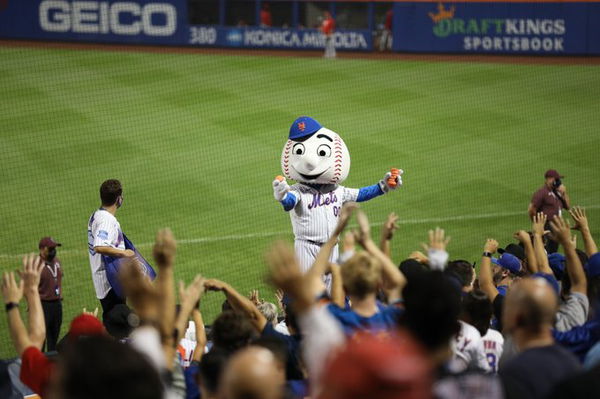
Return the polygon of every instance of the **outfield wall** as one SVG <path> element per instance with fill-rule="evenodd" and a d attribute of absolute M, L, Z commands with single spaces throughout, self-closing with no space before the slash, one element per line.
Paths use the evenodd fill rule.
<path fill-rule="evenodd" d="M 600 0 L 581 2 L 562 0 L 558 2 L 527 2 L 516 0 L 508 2 L 468 1 L 439 3 L 427 0 L 417 2 L 403 1 L 393 2 L 393 52 L 506 54 L 600 55 Z M 325 38 L 318 30 L 295 27 L 263 28 L 255 26 L 237 27 L 222 25 L 193 25 L 189 23 L 187 0 L 133 0 L 129 1 L 63 0 L 0 0 L 0 38 L 79 42 L 148 44 L 211 47 L 295 49 L 324 49 Z M 374 51 L 374 39 L 373 2 L 361 2 L 368 5 L 370 29 L 338 30 L 334 38 L 338 50 L 361 51 Z M 336 2 L 327 2 L 335 17 Z M 225 11 L 227 0 L 220 0 Z M 261 0 L 254 0 L 258 10 Z"/>
<path fill-rule="evenodd" d="M 419 52 L 520 54 L 585 55 L 600 54 L 600 2 L 572 2 L 563 0 L 559 2 L 462 2 L 440 4 L 435 2 L 399 2 L 394 5 L 394 37 L 393 50 L 403 52 Z"/>

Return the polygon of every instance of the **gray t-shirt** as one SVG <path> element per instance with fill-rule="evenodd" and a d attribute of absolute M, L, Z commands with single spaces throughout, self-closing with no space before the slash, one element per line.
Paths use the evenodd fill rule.
<path fill-rule="evenodd" d="M 555 329 L 561 332 L 567 331 L 577 326 L 583 325 L 587 320 L 589 309 L 589 302 L 587 295 L 577 292 L 572 292 L 566 300 L 562 302 L 557 313 Z"/>

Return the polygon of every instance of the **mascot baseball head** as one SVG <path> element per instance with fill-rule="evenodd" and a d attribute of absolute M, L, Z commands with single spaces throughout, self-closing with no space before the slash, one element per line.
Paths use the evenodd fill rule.
<path fill-rule="evenodd" d="M 290 128 L 288 140 L 284 147 L 281 160 L 282 170 L 286 178 L 295 180 L 304 183 L 327 184 L 339 184 L 347 178 L 350 168 L 350 158 L 348 150 L 344 142 L 338 134 L 322 126 L 314 119 L 306 116 L 302 116 L 294 121 Z"/>

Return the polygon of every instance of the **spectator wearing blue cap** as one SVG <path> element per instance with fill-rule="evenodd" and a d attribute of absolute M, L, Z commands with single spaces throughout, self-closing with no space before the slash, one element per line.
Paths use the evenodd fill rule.
<path fill-rule="evenodd" d="M 494 283 L 495 283 L 500 295 L 505 295 L 508 288 L 512 283 L 521 273 L 521 263 L 517 257 L 505 251 L 499 258 L 491 258 L 492 265 L 492 271 L 494 278 Z"/>

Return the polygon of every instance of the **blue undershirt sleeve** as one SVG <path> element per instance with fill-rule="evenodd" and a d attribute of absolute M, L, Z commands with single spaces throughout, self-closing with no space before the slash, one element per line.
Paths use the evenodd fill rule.
<path fill-rule="evenodd" d="M 383 194 L 385 194 L 384 193 L 378 183 L 373 185 L 360 188 L 359 191 L 356 202 L 362 202 L 367 201 Z"/>
<path fill-rule="evenodd" d="M 280 201 L 283 207 L 286 212 L 289 211 L 295 207 L 296 203 L 297 202 L 296 197 L 293 193 L 289 192 L 288 192 L 284 200 Z"/>

